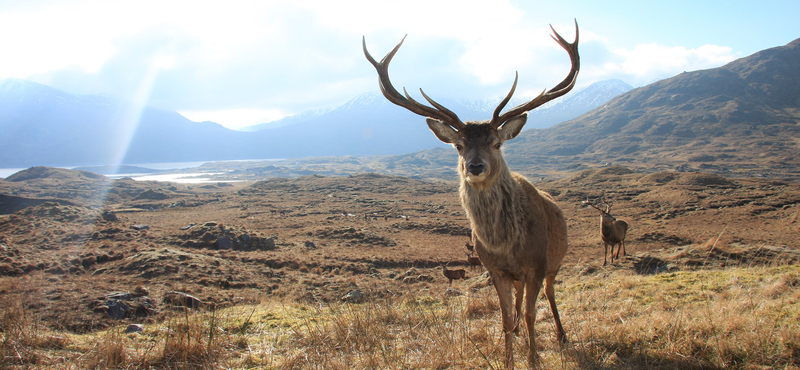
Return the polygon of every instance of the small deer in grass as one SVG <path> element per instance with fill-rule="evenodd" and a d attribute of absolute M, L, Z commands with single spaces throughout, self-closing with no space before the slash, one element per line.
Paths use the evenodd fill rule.
<path fill-rule="evenodd" d="M 482 264 L 480 259 L 478 256 L 474 256 L 469 254 L 467 254 L 467 261 L 469 265 L 471 270 L 476 267 L 478 268 L 482 267 Z"/>
<path fill-rule="evenodd" d="M 465 250 L 468 256 L 471 256 L 475 251 L 474 246 L 468 242 L 467 241 L 464 245 Z"/>
<path fill-rule="evenodd" d="M 575 41 L 571 44 L 554 31 L 553 39 L 570 54 L 571 68 L 566 78 L 557 85 L 529 101 L 504 112 L 504 108 L 516 89 L 517 77 L 509 93 L 496 108 L 490 121 L 463 123 L 455 113 L 431 99 L 420 89 L 421 94 L 431 106 L 417 102 L 404 91 L 402 95 L 393 86 L 389 78 L 388 65 L 404 41 L 402 41 L 378 63 L 367 51 L 365 38 L 363 44 L 365 56 L 378 72 L 380 90 L 389 101 L 427 118 L 427 124 L 438 139 L 454 146 L 459 156 L 457 169 L 460 176 L 459 194 L 463 208 L 470 222 L 475 250 L 484 266 L 489 271 L 499 299 L 505 343 L 505 362 L 508 369 L 514 368 L 513 341 L 520 321 L 524 297 L 526 322 L 528 330 L 528 362 L 532 367 L 537 360 L 534 325 L 536 312 L 536 301 L 543 284 L 553 315 L 559 340 L 567 342 L 557 309 L 554 292 L 555 277 L 560 268 L 567 249 L 567 226 L 563 213 L 548 194 L 537 189 L 521 175 L 511 172 L 502 156 L 501 145 L 519 135 L 527 119 L 527 112 L 567 93 L 574 87 L 580 66 L 578 50 L 578 31 L 576 22 Z"/>
<path fill-rule="evenodd" d="M 460 269 L 448 270 L 445 264 L 442 265 L 443 275 L 449 280 L 449 284 L 452 285 L 452 281 L 458 279 L 466 279 L 466 272 L 464 269 Z"/>
<path fill-rule="evenodd" d="M 629 226 L 627 222 L 623 220 L 618 220 L 610 214 L 611 205 L 604 200 L 600 201 L 606 206 L 604 211 L 587 200 L 582 203 L 595 209 L 601 213 L 601 238 L 604 244 L 604 261 L 603 266 L 607 265 L 607 260 L 608 246 L 611 245 L 611 262 L 619 258 L 620 248 L 623 252 L 623 256 L 626 256 L 625 243 L 626 234 Z M 614 246 L 618 245 L 616 256 L 614 254 Z"/>
<path fill-rule="evenodd" d="M 482 264 L 479 257 L 475 256 L 474 257 L 475 251 L 474 246 L 468 242 L 464 244 L 464 246 L 466 255 L 468 264 L 469 264 L 471 270 L 475 267 L 482 267 Z"/>

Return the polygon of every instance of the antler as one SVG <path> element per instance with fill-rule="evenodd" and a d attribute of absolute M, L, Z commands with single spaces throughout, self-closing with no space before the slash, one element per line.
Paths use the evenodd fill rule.
<path fill-rule="evenodd" d="M 510 92 L 501 102 L 495 110 L 492 118 L 491 123 L 495 128 L 502 126 L 505 122 L 512 118 L 531 110 L 565 94 L 574 87 L 580 67 L 580 60 L 578 50 L 578 27 L 576 19 L 575 24 L 576 31 L 574 43 L 569 43 L 559 35 L 551 25 L 551 29 L 556 36 L 550 36 L 563 48 L 568 52 L 571 62 L 571 70 L 565 79 L 560 83 L 551 89 L 543 91 L 540 95 L 528 102 L 520 105 L 506 112 L 501 115 L 500 113 L 510 99 L 514 92 L 517 84 L 518 74 L 516 76 Z"/>
<path fill-rule="evenodd" d="M 412 112 L 419 115 L 441 120 L 457 130 L 461 130 L 464 126 L 464 124 L 455 113 L 434 101 L 429 97 L 420 89 L 423 96 L 433 107 L 433 108 L 420 103 L 411 98 L 403 87 L 404 95 L 401 95 L 393 86 L 389 78 L 388 71 L 388 67 L 391 60 L 402 44 L 405 39 L 406 35 L 395 48 L 391 51 L 378 63 L 370 54 L 367 49 L 365 37 L 362 39 L 364 54 L 377 71 L 379 76 L 379 85 L 382 93 L 390 102 L 407 109 Z"/>
<path fill-rule="evenodd" d="M 604 197 L 601 201 L 606 207 L 606 209 L 605 213 L 610 213 L 611 206 L 612 204 L 607 202 Z"/>
<path fill-rule="evenodd" d="M 586 201 L 582 201 L 582 204 L 587 205 L 597 210 L 602 213 L 608 213 L 607 211 L 605 212 L 598 207 L 591 203 L 587 197 L 587 199 Z M 603 203 L 607 205 L 607 210 L 610 208 L 607 203 L 603 202 Z"/>

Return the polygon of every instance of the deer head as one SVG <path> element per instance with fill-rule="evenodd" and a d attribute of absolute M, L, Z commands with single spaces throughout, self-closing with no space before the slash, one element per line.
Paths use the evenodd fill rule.
<path fill-rule="evenodd" d="M 527 112 L 567 93 L 574 87 L 580 66 L 578 50 L 578 27 L 575 21 L 576 32 L 574 43 L 569 43 L 552 28 L 554 34 L 553 39 L 568 52 L 571 62 L 571 69 L 566 78 L 552 89 L 546 90 L 535 98 L 505 112 L 502 111 L 511 98 L 517 86 L 518 73 L 510 91 L 495 109 L 491 119 L 479 122 L 462 122 L 455 113 L 434 101 L 420 89 L 421 94 L 431 106 L 420 103 L 411 98 L 403 87 L 403 95 L 394 88 L 389 78 L 388 69 L 389 64 L 406 37 L 378 63 L 367 51 L 365 37 L 363 41 L 363 48 L 366 57 L 375 68 L 379 76 L 379 84 L 381 92 L 391 102 L 421 116 L 427 117 L 427 124 L 439 140 L 454 145 L 459 154 L 459 172 L 463 179 L 478 189 L 493 184 L 498 175 L 507 169 L 500 150 L 503 143 L 518 136 L 527 120 Z"/>
<path fill-rule="evenodd" d="M 582 201 L 582 204 L 587 205 L 595 209 L 601 213 L 602 220 L 603 224 L 609 224 L 614 222 L 617 219 L 610 214 L 611 205 L 605 199 L 601 199 L 602 204 L 605 205 L 605 210 L 604 210 L 597 206 L 591 203 L 587 197 L 587 201 Z"/>

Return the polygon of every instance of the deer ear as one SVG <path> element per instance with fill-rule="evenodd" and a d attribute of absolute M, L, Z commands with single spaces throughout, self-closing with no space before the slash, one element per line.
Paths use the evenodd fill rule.
<path fill-rule="evenodd" d="M 515 117 L 514 117 L 507 121 L 498 129 L 498 133 L 500 137 L 500 139 L 504 141 L 512 139 L 518 135 L 521 131 L 526 122 L 527 118 L 527 113 L 524 113 Z"/>
<path fill-rule="evenodd" d="M 461 138 L 458 132 L 449 125 L 442 122 L 442 121 L 430 118 L 427 118 L 427 123 L 432 132 L 436 135 L 438 139 L 445 143 L 454 144 Z"/>

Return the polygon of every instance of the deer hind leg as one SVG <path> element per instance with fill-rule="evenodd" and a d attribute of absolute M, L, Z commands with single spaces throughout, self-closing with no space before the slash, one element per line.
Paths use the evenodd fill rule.
<path fill-rule="evenodd" d="M 536 342 L 536 335 L 534 326 L 536 317 L 536 302 L 542 286 L 542 278 L 534 278 L 532 279 L 528 279 L 526 286 L 526 299 L 525 318 L 528 330 L 529 344 L 528 362 L 533 367 L 538 361 L 539 357 L 535 342 Z"/>
<path fill-rule="evenodd" d="M 619 242 L 617 245 L 617 251 L 615 256 L 613 257 L 612 258 L 612 263 L 614 259 L 619 259 L 619 254 L 621 250 L 621 245 Z M 612 253 L 613 256 L 614 252 L 614 246 L 612 243 L 612 249 L 611 247 Z"/>
<path fill-rule="evenodd" d="M 603 266 L 606 266 L 607 264 L 607 259 L 608 245 L 609 244 L 604 242 L 604 261 Z M 612 263 L 613 261 L 613 244 L 612 246 Z"/>
<path fill-rule="evenodd" d="M 555 278 L 555 274 L 546 277 L 545 284 L 545 295 L 549 302 L 550 306 L 554 319 L 556 327 L 558 340 L 562 343 L 567 343 L 567 338 L 561 322 L 555 299 L 555 292 L 554 288 Z"/>
<path fill-rule="evenodd" d="M 513 353 L 514 331 L 517 325 L 517 316 L 514 311 L 514 306 L 512 292 L 512 282 L 511 278 L 500 273 L 492 274 L 492 278 L 499 300 L 501 310 L 501 314 L 505 343 L 505 357 L 506 369 L 514 369 Z"/>
<path fill-rule="evenodd" d="M 623 256 L 627 256 L 627 254 L 625 248 L 625 242 L 623 238 L 620 243 L 622 247 L 623 252 Z M 619 249 L 618 252 L 619 254 Z"/>

